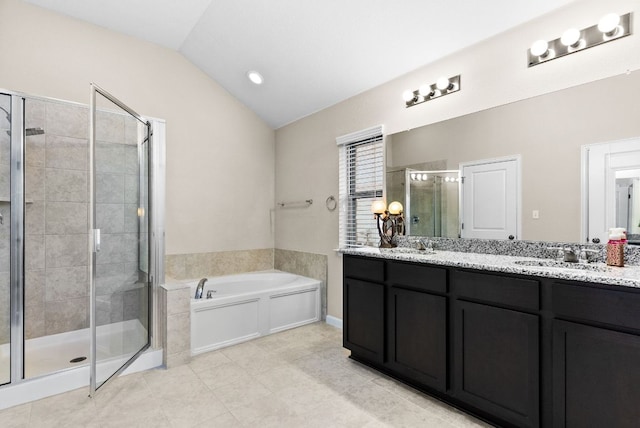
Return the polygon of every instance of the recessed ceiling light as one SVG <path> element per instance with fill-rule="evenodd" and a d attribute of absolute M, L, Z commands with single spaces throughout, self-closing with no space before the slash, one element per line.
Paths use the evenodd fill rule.
<path fill-rule="evenodd" d="M 248 77 L 254 84 L 258 85 L 262 84 L 264 80 L 262 75 L 259 72 L 255 71 L 249 71 L 247 74 Z"/>

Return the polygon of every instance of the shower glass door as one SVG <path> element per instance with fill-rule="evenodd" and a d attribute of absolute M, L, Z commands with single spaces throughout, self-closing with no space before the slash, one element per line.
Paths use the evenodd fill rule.
<path fill-rule="evenodd" d="M 0 93 L 0 385 L 10 382 L 11 373 L 10 358 L 10 337 L 11 329 L 10 306 L 10 224 L 10 178 L 11 154 L 10 145 L 11 123 L 11 96 Z"/>
<path fill-rule="evenodd" d="M 105 383 L 128 367 L 150 344 L 150 331 L 149 218 L 149 176 L 150 124 L 125 105 L 99 87 L 92 85 L 90 161 L 92 166 L 90 184 L 93 188 L 90 205 L 92 263 L 90 263 L 91 293 L 90 312 L 92 333 L 91 356 L 91 396 Z"/>

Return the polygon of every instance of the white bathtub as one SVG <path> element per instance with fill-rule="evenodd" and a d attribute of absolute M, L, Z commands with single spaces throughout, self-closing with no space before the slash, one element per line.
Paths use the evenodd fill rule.
<path fill-rule="evenodd" d="M 209 278 L 206 283 L 202 299 L 194 299 L 197 280 L 191 284 L 191 354 L 195 355 L 238 343 L 255 338 L 320 320 L 320 297 L 321 281 L 280 271 L 270 271 Z M 213 298 L 206 299 L 209 290 L 214 290 Z"/>

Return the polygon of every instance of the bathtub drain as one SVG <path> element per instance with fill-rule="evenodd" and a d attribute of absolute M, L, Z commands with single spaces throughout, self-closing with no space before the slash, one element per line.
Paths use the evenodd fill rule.
<path fill-rule="evenodd" d="M 78 357 L 74 358 L 69 361 L 71 363 L 78 363 L 83 361 L 87 359 L 87 357 L 81 356 L 83 357 Z"/>

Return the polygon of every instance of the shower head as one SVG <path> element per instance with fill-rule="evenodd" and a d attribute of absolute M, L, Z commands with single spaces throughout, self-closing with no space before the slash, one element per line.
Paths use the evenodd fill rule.
<path fill-rule="evenodd" d="M 27 136 L 40 135 L 44 134 L 46 132 L 41 128 L 27 128 L 25 131 L 25 135 Z"/>

